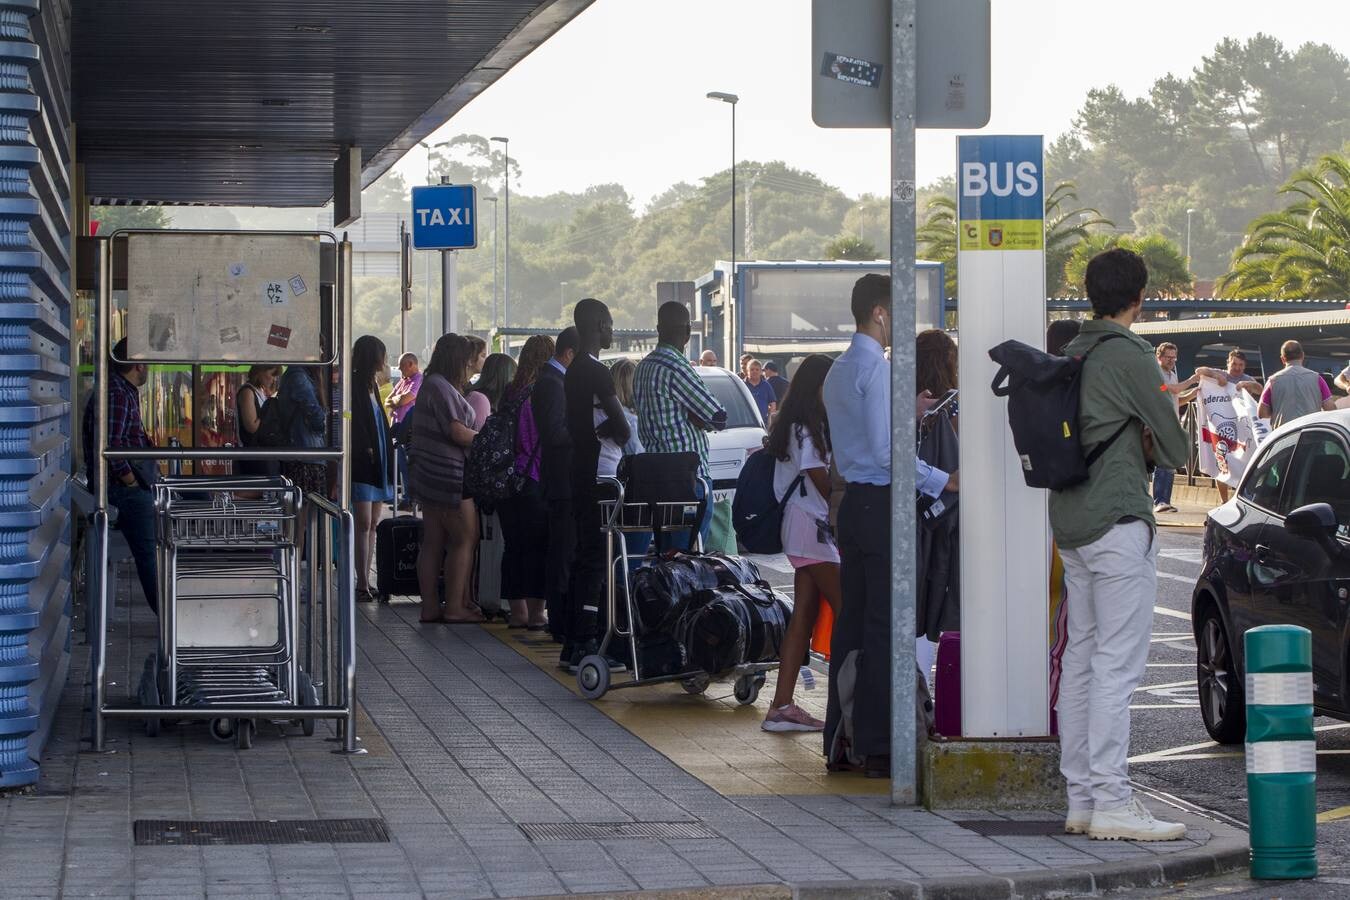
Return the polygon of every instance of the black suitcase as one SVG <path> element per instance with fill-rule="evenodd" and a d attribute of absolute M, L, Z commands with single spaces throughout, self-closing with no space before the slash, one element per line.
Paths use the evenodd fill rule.
<path fill-rule="evenodd" d="M 387 603 L 391 595 L 420 596 L 417 574 L 417 562 L 422 538 L 423 524 L 420 518 L 404 515 L 381 520 L 378 524 L 376 535 L 376 560 L 377 590 L 379 601 Z"/>

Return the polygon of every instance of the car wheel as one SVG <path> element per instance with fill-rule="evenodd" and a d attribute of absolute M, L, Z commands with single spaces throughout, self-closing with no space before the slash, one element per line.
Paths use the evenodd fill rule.
<path fill-rule="evenodd" d="M 1199 628 L 1197 644 L 1197 682 L 1198 696 L 1203 722 L 1211 738 L 1221 744 L 1241 743 L 1245 733 L 1245 697 L 1244 686 L 1237 669 L 1228 635 L 1217 611 L 1211 608 L 1206 613 Z"/>

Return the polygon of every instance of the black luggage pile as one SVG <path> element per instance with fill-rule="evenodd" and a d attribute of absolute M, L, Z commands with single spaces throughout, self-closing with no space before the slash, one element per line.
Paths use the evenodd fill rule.
<path fill-rule="evenodd" d="M 723 554 L 671 553 L 651 565 L 639 569 L 632 575 L 633 605 L 643 677 L 657 677 L 699 670 L 715 677 L 745 663 L 776 662 L 792 611 L 792 601 L 766 583 L 752 561 Z"/>

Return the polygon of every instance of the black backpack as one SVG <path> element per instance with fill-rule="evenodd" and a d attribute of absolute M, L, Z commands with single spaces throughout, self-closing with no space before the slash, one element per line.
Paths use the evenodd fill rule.
<path fill-rule="evenodd" d="M 465 495 L 491 506 L 516 495 L 523 487 L 526 473 L 516 468 L 517 424 L 518 415 L 524 403 L 528 402 L 530 391 L 523 391 L 519 396 L 501 404 L 496 412 L 490 414 L 472 441 L 464 467 L 463 483 Z"/>
<path fill-rule="evenodd" d="M 1108 438 L 1088 451 L 1082 445 L 1079 430 L 1080 391 L 1083 368 L 1087 358 L 1098 346 L 1121 335 L 1107 334 L 1079 357 L 1053 356 L 1016 340 L 1005 341 L 988 352 L 991 359 L 1000 366 L 992 384 L 993 393 L 1008 398 L 1008 416 L 1014 444 L 1020 459 L 1026 484 L 1031 487 L 1064 490 L 1086 481 L 1091 467 L 1129 426 L 1129 418 Z"/>
<path fill-rule="evenodd" d="M 781 526 L 784 509 L 792 493 L 800 488 L 805 495 L 804 474 L 799 473 L 790 485 L 781 500 L 776 497 L 773 487 L 776 458 L 764 449 L 750 455 L 745 461 L 739 474 L 732 509 L 732 522 L 739 543 L 750 553 L 775 554 L 782 552 Z"/>
<path fill-rule="evenodd" d="M 285 447 L 290 445 L 290 417 L 285 415 L 282 401 L 279 395 L 271 398 L 264 403 L 259 415 L 259 425 L 254 435 L 254 445 L 264 447 Z"/>

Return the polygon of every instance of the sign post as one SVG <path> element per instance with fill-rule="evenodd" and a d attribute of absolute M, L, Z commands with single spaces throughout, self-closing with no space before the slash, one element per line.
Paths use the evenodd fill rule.
<path fill-rule="evenodd" d="M 978 514 L 961 516 L 961 546 L 979 551 L 961 553 L 962 737 L 1037 737 L 1049 735 L 1048 682 L 1048 612 L 1049 548 L 1046 492 L 1026 487 L 1007 424 L 1006 400 L 988 391 L 997 367 L 988 356 L 988 349 L 1010 338 L 1044 348 L 1046 320 L 1045 297 L 1043 137 L 979 135 L 958 138 L 958 266 L 961 296 L 959 362 L 962 383 L 960 463 L 962 495 L 978 498 Z"/>
<path fill-rule="evenodd" d="M 412 189 L 412 237 L 415 250 L 438 249 L 442 251 L 442 331 L 447 332 L 458 331 L 457 302 L 457 260 L 454 250 L 473 249 L 477 246 L 476 188 L 471 185 L 453 185 L 443 176 L 441 185 L 417 186 Z M 428 344 L 434 346 L 434 342 L 428 335 Z"/>

